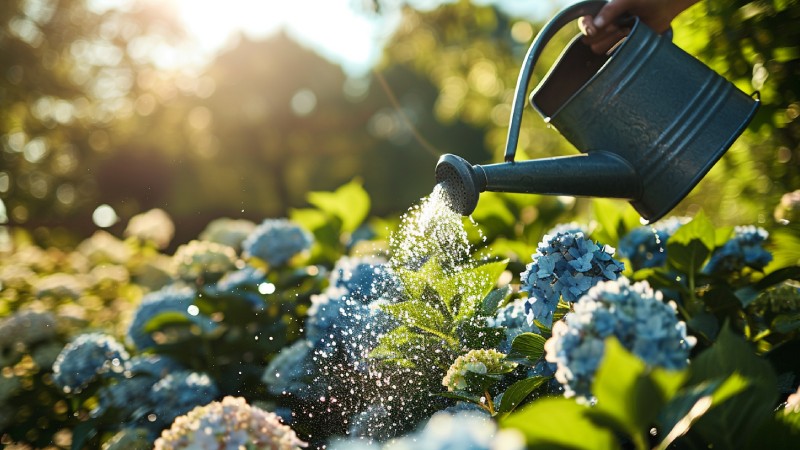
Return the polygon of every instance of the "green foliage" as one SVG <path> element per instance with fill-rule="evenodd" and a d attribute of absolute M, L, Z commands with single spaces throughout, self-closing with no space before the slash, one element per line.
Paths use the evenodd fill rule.
<path fill-rule="evenodd" d="M 526 436 L 528 448 L 575 448 L 579 449 L 618 448 L 626 441 L 638 450 L 652 447 L 650 430 L 655 427 L 658 431 L 659 448 L 666 448 L 689 430 L 699 420 L 730 405 L 754 381 L 736 372 L 692 372 L 688 369 L 676 371 L 647 367 L 643 362 L 623 348 L 614 337 L 606 340 L 604 356 L 592 387 L 596 397 L 596 405 L 590 406 L 565 398 L 549 398 L 539 399 L 502 419 L 501 426 L 520 430 Z M 570 433 L 565 433 L 557 427 L 541 426 L 539 419 L 544 417 L 555 423 L 570 423 Z M 542 378 L 529 378 L 525 384 L 513 385 L 515 391 L 543 382 Z"/>
<path fill-rule="evenodd" d="M 433 365 L 446 370 L 458 354 L 466 349 L 492 347 L 502 338 L 496 331 L 480 325 L 478 317 L 486 317 L 484 304 L 498 302 L 497 297 L 504 296 L 505 289 L 495 289 L 496 281 L 505 268 L 508 261 L 475 262 L 457 271 L 445 271 L 435 258 L 431 258 L 418 270 L 407 268 L 396 268 L 396 273 L 404 289 L 407 299 L 401 302 L 382 306 L 385 311 L 403 324 L 382 338 L 379 346 L 371 352 L 370 357 L 396 363 L 406 367 L 415 367 L 419 354 L 425 354 Z M 445 346 L 434 353 L 432 345 Z"/>

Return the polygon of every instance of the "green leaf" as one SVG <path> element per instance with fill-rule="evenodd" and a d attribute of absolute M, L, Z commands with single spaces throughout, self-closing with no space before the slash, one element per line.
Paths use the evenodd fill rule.
<path fill-rule="evenodd" d="M 616 338 L 610 338 L 605 341 L 604 355 L 592 386 L 592 390 L 597 399 L 596 412 L 627 434 L 638 448 L 646 448 L 648 440 L 647 432 L 654 422 L 662 405 L 671 397 L 685 379 L 687 373 L 677 371 L 653 370 L 652 376 L 645 363 L 622 347 Z"/>
<path fill-rule="evenodd" d="M 173 311 L 165 311 L 155 316 L 144 325 L 143 330 L 147 333 L 151 333 L 159 330 L 167 326 L 178 325 L 188 325 L 194 323 L 184 313 Z"/>
<path fill-rule="evenodd" d="M 614 436 L 613 431 L 596 423 L 590 416 L 591 407 L 576 403 L 573 399 L 561 398 L 542 398 L 512 413 L 500 421 L 501 428 L 517 429 L 525 437 L 528 449 L 565 448 L 587 450 L 602 450 L 621 447 Z"/>
<path fill-rule="evenodd" d="M 404 302 L 382 305 L 381 309 L 387 312 L 396 318 L 402 321 L 405 325 L 418 328 L 448 340 L 453 338 L 449 337 L 450 325 L 441 312 L 427 303 L 419 300 L 410 300 Z"/>
<path fill-rule="evenodd" d="M 509 354 L 507 359 L 515 361 L 519 359 L 523 359 L 532 364 L 534 364 L 540 360 L 544 353 L 544 345 L 546 340 L 543 336 L 533 333 L 522 333 L 514 338 L 512 342 L 511 351 Z"/>
<path fill-rule="evenodd" d="M 457 321 L 471 318 L 482 301 L 495 287 L 498 279 L 508 264 L 507 260 L 484 263 L 471 268 L 461 270 L 447 276 L 431 280 L 431 284 L 440 295 L 445 303 L 449 305 L 452 309 Z M 460 298 L 460 307 L 456 308 L 453 299 Z"/>
<path fill-rule="evenodd" d="M 455 333 L 462 347 L 471 349 L 482 348 L 496 348 L 505 338 L 505 332 L 503 328 L 485 327 L 481 321 L 477 320 L 459 322 Z"/>
<path fill-rule="evenodd" d="M 461 390 L 455 390 L 457 391 L 452 391 L 437 393 L 435 395 L 443 397 L 457 400 L 475 404 L 482 404 L 481 400 L 481 396 L 473 393 Z"/>
<path fill-rule="evenodd" d="M 658 446 L 657 449 L 665 449 L 677 439 L 687 433 L 691 426 L 712 408 L 716 406 L 745 389 L 748 384 L 747 380 L 735 373 L 725 379 L 713 380 L 689 387 L 673 398 L 662 410 L 659 416 L 659 424 L 666 432 L 666 436 Z"/>
<path fill-rule="evenodd" d="M 749 343 L 734 333 L 726 323 L 723 327 L 715 344 L 695 358 L 690 367 L 691 371 L 690 384 L 698 385 L 704 382 L 726 378 L 733 373 L 737 373 L 749 383 L 748 387 L 709 412 L 699 419 L 693 429 L 697 432 L 710 444 L 720 448 L 730 448 L 747 441 L 748 436 L 758 427 L 761 422 L 769 417 L 778 398 L 776 377 L 769 363 L 764 359 L 757 356 Z"/>
<path fill-rule="evenodd" d="M 712 224 L 702 211 L 697 214 L 693 220 L 679 228 L 670 238 L 667 242 L 667 256 L 668 264 L 685 273 L 690 274 L 698 272 L 715 246 L 715 230 Z"/>
<path fill-rule="evenodd" d="M 529 395 L 543 384 L 548 381 L 553 377 L 546 377 L 536 376 L 518 381 L 511 385 L 504 393 L 497 409 L 497 413 L 510 413 L 520 405 Z"/>
<path fill-rule="evenodd" d="M 464 374 L 464 378 L 467 384 L 467 391 L 475 393 L 483 393 L 496 384 L 502 379 L 502 375 L 498 374 L 488 374 L 490 373 L 483 374 L 470 371 L 466 371 Z"/>
<path fill-rule="evenodd" d="M 333 192 L 310 192 L 307 196 L 307 201 L 322 211 L 340 219 L 342 224 L 342 231 L 347 232 L 353 232 L 365 219 L 369 213 L 370 205 L 370 199 L 368 194 L 364 189 L 360 180 L 355 179 L 340 187 Z"/>
<path fill-rule="evenodd" d="M 497 311 L 499 306 L 512 292 L 512 288 L 509 286 L 505 286 L 505 287 L 494 289 L 483 299 L 479 312 L 482 316 L 494 316 Z"/>

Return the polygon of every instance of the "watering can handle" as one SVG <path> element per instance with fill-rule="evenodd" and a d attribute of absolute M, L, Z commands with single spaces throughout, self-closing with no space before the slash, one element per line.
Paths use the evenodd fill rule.
<path fill-rule="evenodd" d="M 548 22 L 544 26 L 536 36 L 527 53 L 518 78 L 512 108 L 504 158 L 507 163 L 514 161 L 520 130 L 523 109 L 525 105 L 529 82 L 535 65 L 546 45 L 561 28 L 579 18 L 588 15 L 596 15 L 607 2 L 603 0 L 590 0 L 574 4 L 562 10 Z"/>

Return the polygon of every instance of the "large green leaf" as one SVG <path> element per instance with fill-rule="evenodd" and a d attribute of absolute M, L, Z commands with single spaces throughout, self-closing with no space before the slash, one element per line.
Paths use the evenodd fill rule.
<path fill-rule="evenodd" d="M 735 373 L 726 379 L 713 380 L 685 389 L 673 398 L 662 410 L 659 415 L 659 423 L 665 435 L 657 449 L 665 449 L 689 430 L 692 425 L 711 409 L 742 391 L 748 384 L 747 380 Z"/>
<path fill-rule="evenodd" d="M 748 387 L 707 413 L 698 420 L 693 430 L 700 434 L 706 442 L 719 448 L 732 448 L 744 442 L 762 422 L 770 416 L 778 396 L 775 374 L 767 361 L 755 354 L 752 346 L 740 336 L 736 335 L 727 324 L 722 329 L 715 344 L 692 361 L 690 383 L 695 385 L 714 380 L 726 378 L 736 372 L 747 381 Z"/>
<path fill-rule="evenodd" d="M 522 333 L 514 338 L 510 352 L 507 358 L 512 361 L 528 365 L 536 364 L 540 360 L 544 353 L 544 345 L 546 340 L 543 336 L 533 333 Z"/>
<path fill-rule="evenodd" d="M 520 405 L 529 395 L 543 384 L 548 381 L 553 377 L 544 377 L 536 376 L 517 381 L 505 390 L 497 410 L 498 413 L 510 413 Z"/>
<path fill-rule="evenodd" d="M 597 401 L 595 412 L 613 424 L 628 435 L 637 448 L 646 448 L 648 440 L 647 433 L 654 423 L 660 409 L 667 399 L 675 393 L 686 378 L 686 372 L 676 371 L 667 371 L 663 369 L 649 369 L 644 362 L 623 348 L 615 338 L 608 338 L 606 342 L 602 361 L 598 369 L 592 389 Z"/>
<path fill-rule="evenodd" d="M 667 243 L 667 259 L 669 264 L 682 272 L 690 274 L 698 272 L 715 246 L 715 231 L 712 222 L 700 211 L 693 220 L 679 228 L 670 238 Z"/>
<path fill-rule="evenodd" d="M 450 329 L 450 324 L 445 318 L 442 312 L 425 302 L 417 300 L 410 300 L 401 303 L 382 305 L 381 308 L 400 320 L 406 325 L 411 327 L 415 327 L 436 335 L 444 339 L 452 339 L 449 335 Z"/>
<path fill-rule="evenodd" d="M 368 214 L 370 207 L 370 199 L 368 193 L 364 189 L 360 180 L 355 179 L 331 192 L 310 192 L 307 196 L 307 201 L 319 209 L 341 220 L 343 232 L 352 232 L 364 221 Z"/>
<path fill-rule="evenodd" d="M 500 427 L 515 429 L 521 432 L 525 438 L 529 449 L 544 449 L 563 448 L 587 450 L 605 450 L 620 447 L 611 429 L 601 426 L 590 417 L 591 407 L 576 403 L 573 399 L 561 398 L 546 398 L 540 399 L 512 413 L 500 421 Z"/>

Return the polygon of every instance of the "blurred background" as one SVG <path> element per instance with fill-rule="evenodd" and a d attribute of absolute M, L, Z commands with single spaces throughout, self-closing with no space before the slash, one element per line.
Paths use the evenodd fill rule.
<path fill-rule="evenodd" d="M 395 0 L 192 1 L 185 0 L 6 0 L 0 11 L 0 229 L 23 228 L 43 245 L 75 243 L 102 227 L 118 233 L 130 217 L 155 207 L 165 210 L 177 224 L 173 247 L 191 239 L 215 217 L 254 219 L 287 216 L 292 209 L 305 206 L 308 191 L 330 190 L 356 179 L 371 196 L 371 215 L 395 218 L 432 189 L 434 165 L 440 153 L 457 153 L 475 164 L 501 161 L 513 89 L 524 53 L 542 23 L 570 0 L 403 1 Z M 764 104 L 750 128 L 675 212 L 690 215 L 702 208 L 719 225 L 768 222 L 781 196 L 800 187 L 800 7 L 797 0 L 706 0 L 686 11 L 674 24 L 676 43 L 748 92 L 759 90 Z M 577 152 L 528 108 L 517 158 L 536 158 Z M 561 211 L 576 217 L 587 213 L 586 201 L 509 195 L 504 201 L 519 205 L 529 221 L 537 219 L 536 204 L 557 201 Z M 576 25 L 561 33 L 531 83 L 536 83 L 565 42 L 577 33 Z M 615 201 L 614 207 L 629 208 L 625 202 Z"/>

